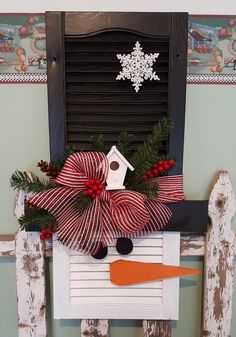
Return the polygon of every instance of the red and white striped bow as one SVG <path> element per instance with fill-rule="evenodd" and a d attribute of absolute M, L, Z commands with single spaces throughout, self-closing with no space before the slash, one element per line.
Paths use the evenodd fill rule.
<path fill-rule="evenodd" d="M 109 244 L 119 237 L 134 237 L 150 233 L 161 229 L 166 225 L 172 214 L 171 211 L 163 202 L 179 201 L 183 199 L 182 176 L 176 176 L 162 177 L 157 179 L 160 191 L 159 197 L 155 198 L 148 198 L 144 195 L 134 191 L 128 190 L 107 191 L 103 190 L 101 194 L 91 201 L 91 205 L 82 212 L 78 211 L 75 206 L 75 200 L 79 193 L 86 189 L 86 182 L 92 179 L 98 179 L 103 185 L 106 181 L 109 165 L 105 154 L 96 152 L 79 152 L 68 157 L 63 168 L 55 181 L 59 185 L 46 191 L 37 193 L 31 198 L 30 203 L 51 212 L 56 218 L 58 223 L 58 239 L 65 245 L 72 249 L 80 251 L 86 254 L 94 255 L 99 249 L 101 244 L 105 245 Z"/>

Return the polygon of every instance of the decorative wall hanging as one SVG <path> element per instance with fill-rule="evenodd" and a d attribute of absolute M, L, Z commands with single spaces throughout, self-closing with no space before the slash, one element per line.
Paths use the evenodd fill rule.
<path fill-rule="evenodd" d="M 123 80 L 127 79 L 131 81 L 135 91 L 138 93 L 145 79 L 146 80 L 161 80 L 153 69 L 153 64 L 159 56 L 159 53 L 154 53 L 146 54 L 141 50 L 143 49 L 138 41 L 137 41 L 133 50 L 130 54 L 117 54 L 117 57 L 120 61 L 122 67 L 122 71 L 120 71 L 118 77 L 117 75 L 116 80 Z"/>
<path fill-rule="evenodd" d="M 46 54 L 46 35 L 45 16 L 42 14 L 34 14 L 30 13 L 28 14 L 16 14 L 12 15 L 8 14 L 0 14 L 0 83 L 46 83 L 47 81 L 46 69 L 47 65 Z"/>
<path fill-rule="evenodd" d="M 55 318 L 129 318 L 178 319 L 179 278 L 171 278 L 121 286 L 110 283 L 110 264 L 122 256 L 122 260 L 160 264 L 179 266 L 180 233 L 176 233 L 177 229 L 195 231 L 206 225 L 206 219 L 202 221 L 200 214 L 206 218 L 207 212 L 203 202 L 172 202 L 183 199 L 182 180 L 182 166 L 186 72 L 187 13 L 85 13 L 46 13 L 47 27 L 49 112 L 51 163 L 39 162 L 39 168 L 52 178 L 46 184 L 36 178 L 30 179 L 22 172 L 17 172 L 11 179 L 15 187 L 28 189 L 35 193 L 27 202 L 25 216 L 20 219 L 21 226 L 31 228 L 40 224 L 42 240 L 49 238 L 56 229 L 58 234 L 53 235 L 54 311 Z M 116 55 L 128 55 L 138 40 L 147 54 L 160 52 L 158 62 L 153 63 L 153 68 L 160 76 L 160 81 L 147 81 L 137 96 L 131 85 L 125 81 L 115 81 L 121 68 Z M 173 211 L 173 218 L 180 216 L 168 229 L 176 232 L 154 232 L 169 225 L 173 205 L 184 205 L 185 211 Z M 76 149 L 60 163 L 58 157 L 63 156 L 67 145 L 73 145 Z M 173 119 L 175 127 L 168 138 L 169 125 L 164 117 Z M 90 137 L 95 134 L 105 135 L 92 140 L 96 147 L 92 153 Z M 171 168 L 173 176 L 162 175 Z M 178 162 L 168 155 L 175 152 Z M 129 132 L 135 135 L 135 141 L 130 137 Z M 159 157 L 153 158 L 154 151 Z M 194 213 L 198 214 L 193 223 Z"/>
<path fill-rule="evenodd" d="M 232 84 L 236 83 L 236 16 L 206 15 L 191 15 L 189 18 L 188 41 L 188 66 L 187 83 L 224 84 Z"/>

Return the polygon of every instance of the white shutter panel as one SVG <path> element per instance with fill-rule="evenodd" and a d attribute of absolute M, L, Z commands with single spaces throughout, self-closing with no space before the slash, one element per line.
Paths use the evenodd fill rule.
<path fill-rule="evenodd" d="M 94 319 L 178 319 L 179 291 L 179 278 L 175 278 L 158 281 L 145 282 L 138 284 L 122 287 L 114 285 L 110 282 L 109 275 L 109 263 L 118 259 L 124 259 L 143 262 L 154 262 L 172 265 L 179 265 L 180 245 L 180 234 L 171 232 L 159 232 L 156 234 L 132 240 L 134 245 L 133 251 L 129 256 L 123 256 L 118 254 L 114 246 L 108 246 L 108 255 L 102 260 L 96 260 L 90 256 L 86 256 L 77 252 L 71 251 L 63 246 L 54 238 L 53 244 L 54 310 L 54 318 L 61 319 L 65 318 Z"/>

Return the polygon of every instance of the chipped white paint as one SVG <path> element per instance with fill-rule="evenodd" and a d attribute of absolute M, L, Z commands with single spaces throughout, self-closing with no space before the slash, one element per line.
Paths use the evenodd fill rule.
<path fill-rule="evenodd" d="M 85 320 L 81 320 L 81 337 L 108 337 L 108 320 L 104 319 L 105 320 L 91 319 L 83 319 Z"/>
<path fill-rule="evenodd" d="M 39 233 L 28 233 L 20 230 L 16 236 L 16 281 L 17 291 L 18 313 L 18 337 L 46 337 L 46 326 L 45 303 L 45 282 L 44 259 L 44 251 L 43 244 L 39 237 Z"/>
<path fill-rule="evenodd" d="M 0 235 L 0 258 L 3 257 L 15 257 L 15 236 L 13 235 Z"/>
<path fill-rule="evenodd" d="M 143 323 L 143 337 L 171 337 L 171 321 L 169 320 L 165 321 L 149 320 L 144 320 Z"/>
<path fill-rule="evenodd" d="M 25 192 L 22 190 L 18 190 L 16 194 L 15 201 L 14 199 L 13 212 L 14 216 L 18 219 L 24 214 L 25 200 L 26 196 L 26 192 Z"/>
<path fill-rule="evenodd" d="M 209 202 L 209 215 L 211 219 L 211 226 L 208 231 L 206 237 L 205 275 L 204 302 L 203 337 L 231 337 L 231 332 L 233 285 L 233 263 L 235 251 L 235 232 L 231 230 L 231 221 L 236 209 L 236 202 L 229 176 L 227 172 L 220 172 L 218 179 L 212 191 Z"/>
<path fill-rule="evenodd" d="M 204 256 L 205 252 L 205 240 L 204 236 L 184 236 L 182 237 L 181 238 L 181 246 L 180 250 L 181 256 Z"/>

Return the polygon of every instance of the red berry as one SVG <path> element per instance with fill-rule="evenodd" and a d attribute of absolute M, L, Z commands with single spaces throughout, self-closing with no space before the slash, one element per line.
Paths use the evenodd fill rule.
<path fill-rule="evenodd" d="M 164 170 L 168 170 L 170 167 L 168 163 L 166 163 L 163 165 L 164 169 Z"/>
<path fill-rule="evenodd" d="M 99 189 L 102 190 L 104 189 L 104 184 L 100 183 L 99 185 Z"/>
<path fill-rule="evenodd" d="M 171 160 L 168 160 L 169 165 L 171 165 L 171 166 L 175 164 L 173 163 L 175 163 L 173 159 L 169 159 Z"/>
<path fill-rule="evenodd" d="M 96 194 L 92 194 L 91 197 L 93 199 L 97 198 L 96 197 Z"/>
<path fill-rule="evenodd" d="M 93 191 L 97 191 L 98 190 L 98 186 L 94 185 L 92 188 Z"/>
<path fill-rule="evenodd" d="M 152 172 L 151 174 L 150 169 L 146 174 L 149 179 L 152 175 Z"/>
<path fill-rule="evenodd" d="M 158 167 L 160 165 L 161 167 L 164 163 L 164 161 L 163 160 L 159 160 L 158 163 Z"/>
<path fill-rule="evenodd" d="M 57 232 L 57 227 L 52 227 L 51 229 L 51 233 L 53 233 Z"/>
<path fill-rule="evenodd" d="M 156 175 L 160 172 L 156 169 L 154 169 L 153 172 L 154 175 Z"/>
<path fill-rule="evenodd" d="M 159 172 L 162 172 L 163 170 L 163 166 L 159 166 Z"/>
<path fill-rule="evenodd" d="M 90 186 L 90 182 L 88 181 L 86 181 L 84 185 L 86 186 L 84 187 L 86 187 Z"/>
<path fill-rule="evenodd" d="M 41 241 L 42 240 L 46 239 L 45 238 L 45 237 L 42 233 L 40 236 Z"/>
<path fill-rule="evenodd" d="M 101 194 L 101 192 L 102 191 L 98 190 L 95 192 L 96 196 L 97 196 Z"/>
<path fill-rule="evenodd" d="M 93 191 L 94 190 L 91 189 L 87 190 L 87 195 L 90 195 L 91 196 L 93 192 Z"/>
<path fill-rule="evenodd" d="M 95 184 L 98 185 L 100 184 L 100 180 L 99 179 L 95 179 Z"/>
<path fill-rule="evenodd" d="M 89 181 L 91 186 L 92 185 L 93 185 L 95 181 L 93 180 L 95 179 L 90 179 Z"/>
<path fill-rule="evenodd" d="M 51 237 L 51 233 L 47 233 L 45 236 L 46 240 L 47 239 Z"/>

